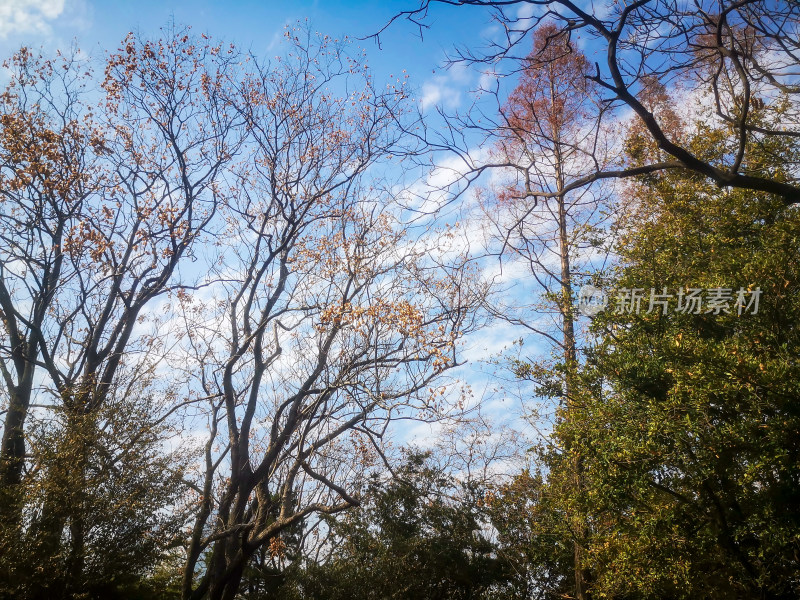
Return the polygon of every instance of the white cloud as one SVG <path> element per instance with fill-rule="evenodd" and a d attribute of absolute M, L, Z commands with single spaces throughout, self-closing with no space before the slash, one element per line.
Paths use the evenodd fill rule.
<path fill-rule="evenodd" d="M 516 16 L 517 20 L 524 20 L 529 19 L 535 15 L 537 11 L 537 6 L 529 3 L 525 3 L 520 5 L 517 11 Z"/>
<path fill-rule="evenodd" d="M 422 93 L 421 106 L 423 111 L 427 111 L 431 108 L 438 106 L 449 109 L 457 108 L 461 100 L 461 92 L 457 89 L 449 84 L 449 77 L 438 76 L 425 82 L 422 87 Z"/>
<path fill-rule="evenodd" d="M 609 17 L 611 13 L 612 4 L 607 2 L 597 2 L 594 0 L 589 1 L 585 9 L 588 10 L 591 15 L 599 19 L 605 19 Z"/>
<path fill-rule="evenodd" d="M 460 107 L 463 97 L 471 92 L 469 88 L 473 81 L 477 72 L 465 62 L 456 62 L 449 65 L 442 71 L 424 82 L 422 86 L 421 108 L 424 112 L 436 107 L 452 110 Z"/>
<path fill-rule="evenodd" d="M 523 32 L 535 25 L 537 19 L 541 18 L 543 11 L 541 7 L 535 4 L 529 3 L 524 3 L 518 7 L 516 14 L 516 21 L 513 25 L 513 29 L 519 32 Z"/>
<path fill-rule="evenodd" d="M 287 18 L 284 22 L 281 27 L 274 32 L 266 48 L 266 52 L 272 52 L 276 48 L 280 46 L 285 40 L 285 36 L 286 32 L 292 24 L 292 20 Z"/>
<path fill-rule="evenodd" d="M 486 91 L 490 92 L 495 90 L 497 84 L 498 78 L 497 73 L 491 70 L 487 70 L 482 72 L 479 79 L 478 88 L 479 91 Z"/>
<path fill-rule="evenodd" d="M 50 29 L 49 23 L 63 14 L 66 0 L 0 0 L 0 39 L 4 39 L 11 34 L 44 33 L 49 33 Z"/>

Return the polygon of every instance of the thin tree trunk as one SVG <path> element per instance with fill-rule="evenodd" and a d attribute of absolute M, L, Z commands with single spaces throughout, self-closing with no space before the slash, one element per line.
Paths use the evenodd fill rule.
<path fill-rule="evenodd" d="M 564 386 L 563 386 L 567 419 L 571 418 L 574 410 L 573 401 L 575 371 L 577 367 L 577 351 L 574 327 L 574 315 L 572 303 L 573 290 L 570 257 L 570 245 L 567 218 L 566 194 L 560 193 L 557 198 L 558 211 L 559 248 L 561 272 L 561 292 L 560 311 L 562 320 L 563 346 L 563 356 L 565 367 Z M 588 535 L 585 527 L 582 522 L 579 526 L 578 537 L 573 543 L 575 596 L 577 600 L 587 600 L 589 596 L 586 587 L 588 575 L 585 565 L 583 541 Z M 582 488 L 582 467 L 579 455 L 575 455 L 570 458 L 575 490 L 578 494 Z M 565 180 L 563 174 L 563 159 L 559 147 L 556 146 L 556 161 L 557 179 L 559 191 L 564 190 Z"/>

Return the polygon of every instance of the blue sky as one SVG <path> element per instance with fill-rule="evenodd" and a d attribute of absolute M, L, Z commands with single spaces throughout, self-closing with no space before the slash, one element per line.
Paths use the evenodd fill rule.
<path fill-rule="evenodd" d="M 312 28 L 335 37 L 346 35 L 355 38 L 364 38 L 378 31 L 399 11 L 417 7 L 416 0 L 394 0 L 389 2 L 328 0 L 300 0 L 293 2 L 225 2 L 177 0 L 132 2 L 88 0 L 0 0 L 0 54 L 5 59 L 21 45 L 49 49 L 68 48 L 74 40 L 82 50 L 96 56 L 117 48 L 123 37 L 130 31 L 137 31 L 146 36 L 157 36 L 159 28 L 173 18 L 179 24 L 191 25 L 195 31 L 206 33 L 263 56 L 277 53 L 282 31 L 286 25 L 307 18 Z M 480 9 L 452 9 L 439 7 L 431 12 L 430 25 L 420 40 L 418 28 L 405 21 L 397 22 L 381 36 L 381 49 L 371 38 L 359 42 L 368 52 L 368 60 L 377 76 L 387 76 L 406 69 L 413 87 L 428 109 L 436 102 L 452 109 L 465 100 L 465 92 L 477 85 L 478 73 L 446 72 L 440 68 L 447 52 L 457 45 L 475 46 L 492 31 L 489 13 Z"/>
<path fill-rule="evenodd" d="M 181 25 L 190 25 L 196 33 L 206 33 L 215 39 L 234 43 L 240 48 L 265 57 L 284 53 L 279 46 L 285 26 L 307 19 L 313 29 L 335 37 L 366 38 L 380 30 L 399 11 L 417 7 L 416 0 L 383 2 L 369 1 L 300 0 L 295 2 L 223 2 L 176 0 L 129 2 L 78 0 L 0 0 L 0 55 L 5 59 L 22 45 L 43 49 L 45 54 L 70 47 L 74 42 L 83 51 L 99 59 L 106 53 L 116 50 L 128 31 L 138 32 L 145 37 L 158 37 L 160 28 L 172 20 Z M 433 107 L 438 105 L 449 111 L 467 107 L 470 91 L 478 87 L 481 73 L 465 67 L 447 70 L 442 67 L 447 55 L 457 46 L 479 48 L 485 39 L 500 31 L 492 23 L 488 12 L 482 9 L 439 7 L 432 11 L 427 21 L 430 25 L 421 38 L 418 27 L 400 20 L 382 34 L 380 48 L 372 38 L 355 42 L 366 50 L 369 64 L 378 81 L 406 70 L 411 87 L 427 113 L 436 120 Z M 487 366 L 480 367 L 480 360 L 500 351 L 520 335 L 511 326 L 500 324 L 476 338 L 467 354 L 473 363 L 458 375 L 471 385 L 477 398 L 484 399 L 498 383 L 486 377 Z M 507 404 L 496 398 L 486 404 L 487 413 L 509 417 Z M 425 438 L 427 428 L 423 425 L 416 433 Z"/>

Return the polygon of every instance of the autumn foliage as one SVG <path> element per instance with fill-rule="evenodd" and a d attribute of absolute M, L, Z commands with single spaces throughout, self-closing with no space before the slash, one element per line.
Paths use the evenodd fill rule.
<path fill-rule="evenodd" d="M 290 53 L 268 62 L 173 27 L 158 41 L 129 35 L 105 63 L 98 87 L 90 65 L 71 55 L 50 60 L 23 48 L 8 65 L 14 76 L 0 100 L 0 234 L 3 238 L 0 302 L 4 327 L 0 355 L 6 400 L 0 462 L 3 590 L 27 598 L 122 593 L 157 563 L 184 598 L 232 598 L 251 559 L 264 548 L 281 548 L 281 534 L 317 513 L 333 513 L 358 504 L 358 482 L 383 455 L 385 426 L 396 416 L 437 415 L 444 408 L 436 377 L 457 363 L 456 342 L 470 327 L 468 308 L 481 291 L 459 275 L 461 265 L 435 265 L 407 235 L 381 182 L 367 172 L 408 151 L 401 124 L 414 119 L 402 81 L 380 86 L 348 43 L 299 28 L 286 31 Z M 118 540 L 108 541 L 111 515 L 121 520 Z M 158 453 L 157 446 L 169 440 L 176 453 Z"/>

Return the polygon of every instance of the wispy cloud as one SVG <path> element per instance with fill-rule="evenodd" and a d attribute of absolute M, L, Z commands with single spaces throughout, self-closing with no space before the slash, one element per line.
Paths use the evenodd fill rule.
<path fill-rule="evenodd" d="M 449 109 L 457 108 L 461 101 L 461 91 L 451 84 L 451 78 L 446 76 L 437 76 L 425 82 L 422 87 L 421 107 L 424 112 L 438 106 Z"/>
<path fill-rule="evenodd" d="M 421 107 L 424 112 L 434 108 L 440 108 L 450 110 L 456 109 L 460 106 L 463 96 L 469 93 L 469 87 L 474 78 L 475 72 L 466 64 L 462 62 L 457 62 L 424 82 L 422 86 Z"/>
<path fill-rule="evenodd" d="M 50 32 L 50 23 L 63 14 L 65 6 L 65 0 L 0 0 L 0 39 L 5 39 L 11 34 L 26 34 L 35 33 L 46 34 Z"/>

